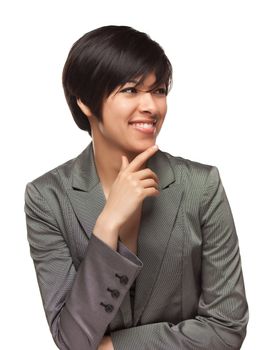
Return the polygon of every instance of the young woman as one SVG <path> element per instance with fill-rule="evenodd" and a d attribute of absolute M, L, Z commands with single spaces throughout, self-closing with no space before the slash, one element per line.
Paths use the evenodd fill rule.
<path fill-rule="evenodd" d="M 77 125 L 91 135 L 92 141 L 81 154 L 27 184 L 25 196 L 25 208 L 29 243 L 47 320 L 56 345 L 61 349 L 79 350 L 168 349 L 219 350 L 240 349 L 246 333 L 248 315 L 237 236 L 231 210 L 217 168 L 172 155 L 158 149 L 155 144 L 166 114 L 166 97 L 170 88 L 172 75 L 171 65 L 162 48 L 146 34 L 125 26 L 105 26 L 87 33 L 76 42 L 70 51 L 63 72 L 63 86 L 68 104 Z"/>

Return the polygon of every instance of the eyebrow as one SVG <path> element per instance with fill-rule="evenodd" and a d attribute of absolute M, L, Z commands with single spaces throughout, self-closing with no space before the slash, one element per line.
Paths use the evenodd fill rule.
<path fill-rule="evenodd" d="M 135 83 L 136 84 L 140 82 L 137 80 L 130 79 L 132 80 L 128 80 L 125 84 L 130 83 Z"/>
<path fill-rule="evenodd" d="M 143 86 L 143 81 L 135 80 L 136 79 L 131 79 L 129 80 L 125 83 L 123 84 L 133 83 L 138 84 L 142 84 Z M 155 86 L 155 81 L 154 83 L 150 86 Z M 164 83 L 160 83 L 160 85 L 166 84 Z"/>
<path fill-rule="evenodd" d="M 124 85 L 129 83 L 133 83 L 137 85 L 135 86 L 144 85 L 143 82 L 144 81 L 134 80 L 136 79 L 131 79 L 129 80 L 122 85 Z M 153 90 L 159 86 L 166 85 L 164 82 L 160 82 L 160 84 L 158 85 L 155 84 L 155 82 L 150 86 L 148 91 L 152 91 Z"/>

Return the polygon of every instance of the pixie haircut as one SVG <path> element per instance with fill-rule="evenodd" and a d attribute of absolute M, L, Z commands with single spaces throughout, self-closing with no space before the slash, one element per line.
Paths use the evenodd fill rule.
<path fill-rule="evenodd" d="M 66 99 L 74 119 L 79 128 L 88 131 L 91 136 L 90 123 L 79 107 L 77 103 L 78 98 L 87 106 L 98 120 L 102 122 L 102 106 L 105 99 L 118 87 L 123 85 L 129 81 L 135 79 L 139 79 L 137 84 L 142 83 L 148 74 L 154 73 L 157 79 L 151 89 L 152 90 L 165 83 L 167 94 L 172 84 L 172 67 L 170 62 L 160 45 L 154 41 L 145 33 L 136 30 L 127 26 L 119 26 L 111 25 L 98 28 L 87 33 L 74 43 L 69 53 L 63 69 L 62 79 L 63 87 Z"/>

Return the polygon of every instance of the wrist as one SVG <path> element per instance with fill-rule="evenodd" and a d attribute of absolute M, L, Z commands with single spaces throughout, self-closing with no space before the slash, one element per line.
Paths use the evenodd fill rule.
<path fill-rule="evenodd" d="M 103 210 L 100 214 L 96 222 L 98 223 L 98 225 L 102 227 L 109 232 L 118 233 L 120 229 L 120 224 L 116 222 L 116 220 L 108 213 Z"/>
<path fill-rule="evenodd" d="M 104 336 L 100 344 L 99 345 L 98 350 L 114 350 L 114 349 L 111 337 L 109 336 Z"/>
<path fill-rule="evenodd" d="M 117 250 L 118 239 L 119 233 L 119 228 L 111 222 L 110 221 L 105 219 L 105 217 L 100 215 L 97 220 L 95 226 L 93 230 L 93 234 L 103 241 L 105 243 L 114 250 Z"/>

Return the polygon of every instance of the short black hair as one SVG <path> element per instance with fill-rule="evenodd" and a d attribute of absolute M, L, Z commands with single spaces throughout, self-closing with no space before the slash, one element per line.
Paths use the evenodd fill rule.
<path fill-rule="evenodd" d="M 69 53 L 63 69 L 62 79 L 63 87 L 66 99 L 76 124 L 83 130 L 87 130 L 91 136 L 90 123 L 77 104 L 78 97 L 85 105 L 87 105 L 98 120 L 102 120 L 102 107 L 104 99 L 108 97 L 116 87 L 124 84 L 133 79 L 140 78 L 138 83 L 141 83 L 149 73 L 155 73 L 156 79 L 152 90 L 161 84 L 165 84 L 167 93 L 172 85 L 172 67 L 170 62 L 161 46 L 150 38 L 147 34 L 128 26 L 122 26 L 111 25 L 98 28 L 83 35 L 72 47 Z"/>

